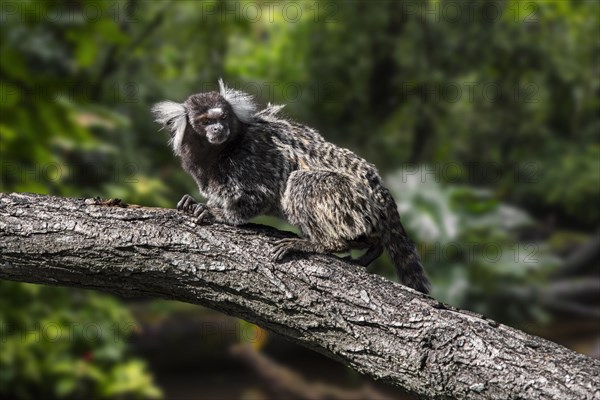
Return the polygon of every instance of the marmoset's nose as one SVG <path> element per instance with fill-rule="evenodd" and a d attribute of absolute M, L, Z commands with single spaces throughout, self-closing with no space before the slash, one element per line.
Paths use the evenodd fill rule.
<path fill-rule="evenodd" d="M 220 133 L 223 129 L 223 126 L 219 124 L 214 124 L 207 127 L 207 131 L 212 134 L 216 134 Z"/>

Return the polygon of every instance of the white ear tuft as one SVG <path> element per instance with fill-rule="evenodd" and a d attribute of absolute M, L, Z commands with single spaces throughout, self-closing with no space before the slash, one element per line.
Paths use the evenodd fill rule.
<path fill-rule="evenodd" d="M 245 123 L 250 123 L 253 119 L 256 109 L 256 105 L 252 96 L 244 92 L 229 88 L 225 85 L 221 77 L 219 80 L 220 94 L 228 101 L 239 120 Z"/>
<path fill-rule="evenodd" d="M 155 121 L 159 123 L 171 131 L 171 138 L 169 142 L 172 146 L 175 153 L 180 156 L 181 146 L 187 123 L 186 109 L 182 104 L 170 101 L 163 101 L 153 106 L 152 111 L 155 117 Z"/>

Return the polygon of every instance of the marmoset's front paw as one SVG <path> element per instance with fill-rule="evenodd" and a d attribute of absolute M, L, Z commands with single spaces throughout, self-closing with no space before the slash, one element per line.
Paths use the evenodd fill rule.
<path fill-rule="evenodd" d="M 193 197 L 187 194 L 185 194 L 177 204 L 175 208 L 179 211 L 183 211 L 189 213 L 193 213 L 195 207 L 198 203 Z"/>
<path fill-rule="evenodd" d="M 195 207 L 193 214 L 196 218 L 196 224 L 211 224 L 215 222 L 215 218 L 213 214 L 210 210 L 208 206 L 198 203 Z"/>
<path fill-rule="evenodd" d="M 182 198 L 177 205 L 177 210 L 185 212 L 192 215 L 196 217 L 196 224 L 209 224 L 213 223 L 215 219 L 213 214 L 210 212 L 209 207 L 204 204 L 199 203 L 191 196 L 186 194 Z"/>

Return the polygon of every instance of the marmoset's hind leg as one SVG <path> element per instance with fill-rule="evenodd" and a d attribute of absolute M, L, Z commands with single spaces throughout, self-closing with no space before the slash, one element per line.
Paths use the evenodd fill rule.
<path fill-rule="evenodd" d="M 380 244 L 376 244 L 368 248 L 366 252 L 358 258 L 352 261 L 354 262 L 365 267 L 366 267 L 383 253 L 383 246 Z"/>
<path fill-rule="evenodd" d="M 359 257 L 358 258 L 354 258 L 350 255 L 342 257 L 341 260 L 347 261 L 366 267 L 372 262 L 376 259 L 382 254 L 384 249 L 381 243 L 381 237 L 375 236 L 370 238 L 351 242 L 350 247 L 354 249 L 366 249 L 366 252 Z"/>
<path fill-rule="evenodd" d="M 326 244 L 313 242 L 309 239 L 297 238 L 287 238 L 279 240 L 275 243 L 275 249 L 272 257 L 274 261 L 281 261 L 288 255 L 294 253 L 313 253 L 326 254 L 334 252 L 341 252 L 350 250 L 348 242 L 340 241 L 337 243 L 328 243 Z"/>
<path fill-rule="evenodd" d="M 282 209 L 287 220 L 300 229 L 305 239 L 283 239 L 278 242 L 274 254 L 274 259 L 279 261 L 288 254 L 296 252 L 331 253 L 348 251 L 363 239 L 372 236 L 375 228 L 376 216 L 371 207 L 372 202 L 368 188 L 362 180 L 348 175 L 326 170 L 296 171 L 290 175 L 282 201 Z M 378 247 L 368 242 L 369 249 L 358 261 L 366 264 L 381 253 Z M 368 247 L 363 244 L 361 248 Z"/>

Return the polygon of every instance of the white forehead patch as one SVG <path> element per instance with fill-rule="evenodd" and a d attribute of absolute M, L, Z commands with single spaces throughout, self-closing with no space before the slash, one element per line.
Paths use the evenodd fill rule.
<path fill-rule="evenodd" d="M 221 108 L 217 107 L 218 108 L 213 108 L 208 110 L 208 116 L 211 118 L 215 118 L 221 116 L 221 115 L 223 112 Z"/>

